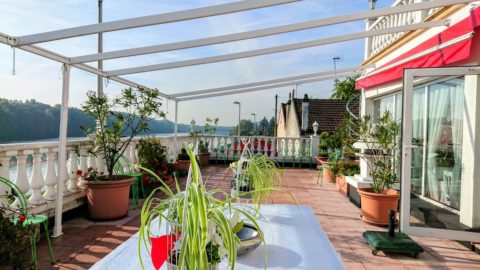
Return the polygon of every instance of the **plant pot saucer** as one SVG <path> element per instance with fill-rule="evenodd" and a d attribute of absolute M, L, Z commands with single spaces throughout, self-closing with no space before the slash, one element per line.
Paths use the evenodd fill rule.
<path fill-rule="evenodd" d="M 371 220 L 370 220 L 365 217 L 361 214 L 360 215 L 361 220 L 371 225 L 377 226 L 380 227 L 387 227 L 390 225 L 387 223 L 378 222 Z M 398 225 L 398 219 L 395 219 L 395 225 Z"/>

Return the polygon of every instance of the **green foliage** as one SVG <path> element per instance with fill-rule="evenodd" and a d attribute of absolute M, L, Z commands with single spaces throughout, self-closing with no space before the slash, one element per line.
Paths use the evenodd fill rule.
<path fill-rule="evenodd" d="M 105 161 L 108 173 L 108 179 L 113 179 L 113 174 L 115 166 L 127 148 L 133 137 L 149 129 L 148 122 L 151 117 L 163 117 L 165 116 L 161 109 L 161 100 L 158 91 L 141 88 L 135 90 L 131 88 L 123 89 L 120 96 L 111 99 L 106 96 L 97 96 L 95 92 L 91 91 L 87 93 L 87 100 L 82 106 L 82 110 L 89 116 L 95 119 L 97 124 L 96 136 L 93 153 L 102 156 Z M 128 134 L 124 138 L 123 134 Z"/>
<path fill-rule="evenodd" d="M 179 255 L 176 261 L 179 270 L 184 269 L 208 269 L 208 264 L 217 265 L 222 257 L 221 251 L 225 252 L 226 257 L 230 269 L 235 269 L 237 248 L 240 242 L 236 234 L 241 227 L 236 225 L 242 224 L 238 219 L 241 214 L 245 220 L 252 223 L 259 232 L 263 242 L 264 240 L 263 233 L 252 215 L 246 212 L 247 205 L 235 205 L 231 203 L 233 199 L 223 192 L 216 190 L 207 191 L 205 187 L 200 180 L 200 171 L 193 150 L 186 148 L 192 165 L 191 181 L 187 184 L 185 191 L 181 191 L 177 182 L 177 192 L 172 191 L 165 182 L 161 188 L 167 196 L 166 200 L 155 197 L 153 193 L 148 197 L 143 205 L 141 213 L 141 223 L 138 246 L 140 261 L 143 269 L 143 263 L 140 251 L 143 247 L 150 251 L 151 224 L 154 219 L 158 217 L 160 225 L 164 223 L 171 228 L 172 233 L 181 233 L 180 248 L 176 251 Z M 225 200 L 216 199 L 216 194 L 224 196 Z M 152 172 L 146 170 L 160 181 L 162 180 Z M 217 256 L 209 256 L 216 252 Z"/>
<path fill-rule="evenodd" d="M 209 150 L 209 145 L 208 141 L 204 140 L 199 140 L 198 143 L 198 153 L 207 153 L 209 152 L 208 148 Z"/>
<path fill-rule="evenodd" d="M 360 172 L 359 164 L 358 162 L 350 161 L 338 161 L 335 167 L 335 169 L 334 173 L 337 175 L 353 176 L 353 175 L 361 173 Z"/>
<path fill-rule="evenodd" d="M 219 118 L 209 119 L 211 118 L 206 118 L 206 123 L 204 127 L 204 133 L 212 135 L 216 133 L 219 121 Z"/>
<path fill-rule="evenodd" d="M 153 171 L 163 179 L 165 179 L 169 176 L 172 176 L 174 171 L 174 166 L 168 162 L 167 157 L 167 148 L 162 144 L 161 140 L 154 137 L 145 137 L 147 138 L 142 138 L 136 146 L 138 152 L 139 162 L 141 166 L 149 169 Z"/>
<path fill-rule="evenodd" d="M 373 124 L 370 116 L 365 116 L 359 121 L 358 128 L 359 140 L 366 144 L 370 155 L 370 159 L 367 163 L 369 167 L 370 174 L 373 179 L 373 183 L 372 187 L 375 193 L 382 193 L 391 188 L 392 184 L 398 181 L 396 173 L 398 165 L 395 158 L 398 148 L 398 138 L 400 130 L 399 125 L 393 120 L 390 112 L 386 111 L 384 115 L 379 118 L 378 123 Z"/>
<path fill-rule="evenodd" d="M 32 259 L 32 255 L 30 235 L 35 235 L 35 226 L 23 226 L 21 222 L 13 223 L 7 213 L 11 213 L 10 209 L 3 208 L 0 204 L 0 269 L 3 269 L 8 266 L 14 269 L 35 269 Z"/>
<path fill-rule="evenodd" d="M 355 90 L 355 82 L 359 75 L 349 77 L 342 81 L 335 79 L 334 84 L 334 88 L 333 93 L 331 97 L 332 99 L 351 100 L 359 100 L 361 93 L 360 91 Z"/>
<path fill-rule="evenodd" d="M 187 150 L 185 148 L 181 148 L 179 154 L 178 152 L 177 160 L 188 160 L 190 159 L 187 153 Z"/>
<path fill-rule="evenodd" d="M 274 117 L 273 117 L 269 120 L 268 120 L 264 116 L 264 118 L 255 124 L 253 121 L 249 120 L 242 119 L 240 122 L 241 132 L 241 136 L 244 136 L 251 135 L 255 134 L 255 128 L 256 126 L 258 130 L 257 134 L 267 136 L 274 136 L 276 127 L 276 125 Z M 236 125 L 230 133 L 232 135 L 237 135 L 238 133 L 238 125 Z"/>

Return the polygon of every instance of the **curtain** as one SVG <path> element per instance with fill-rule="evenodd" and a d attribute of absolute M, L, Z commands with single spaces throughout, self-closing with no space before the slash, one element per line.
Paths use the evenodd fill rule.
<path fill-rule="evenodd" d="M 453 176 L 451 180 L 448 184 L 450 203 L 452 207 L 459 209 L 460 205 L 461 176 L 462 166 L 462 154 L 463 122 L 464 100 L 463 90 L 464 86 L 463 80 L 457 80 L 448 81 L 452 83 L 449 90 L 450 94 L 450 100 L 451 106 L 450 115 L 452 126 L 452 141 L 454 161 Z"/>
<path fill-rule="evenodd" d="M 443 123 L 447 114 L 447 108 L 449 96 L 449 91 L 442 84 L 435 84 L 430 86 L 429 85 L 428 99 L 429 97 L 428 108 L 428 141 L 426 145 L 427 147 L 427 169 L 426 186 L 427 196 L 434 200 L 440 201 L 440 189 L 438 179 L 439 175 L 437 175 L 437 150 L 439 150 L 439 141 L 442 133 Z"/>
<path fill-rule="evenodd" d="M 422 179 L 423 157 L 424 137 L 424 123 L 425 119 L 424 115 L 425 111 L 425 88 L 424 87 L 413 90 L 412 119 L 412 145 L 416 145 L 420 147 L 412 149 L 412 185 L 413 183 L 412 191 L 418 194 L 425 195 L 422 192 Z"/>

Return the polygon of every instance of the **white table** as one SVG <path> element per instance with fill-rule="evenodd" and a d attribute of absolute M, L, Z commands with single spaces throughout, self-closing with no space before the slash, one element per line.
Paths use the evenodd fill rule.
<path fill-rule="evenodd" d="M 249 270 L 254 269 L 264 269 L 265 263 L 265 252 L 267 252 L 267 269 L 279 269 L 338 270 L 345 269 L 340 257 L 317 221 L 310 207 L 304 205 L 300 206 L 290 205 L 262 205 L 260 212 L 265 219 L 257 221 L 265 234 L 266 246 L 261 245 L 256 249 L 245 255 L 238 258 L 235 269 Z M 91 269 L 101 270 L 110 269 L 141 269 L 138 256 L 138 233 L 137 233 L 95 264 Z M 142 247 L 142 259 L 144 263 L 145 269 L 153 269 L 148 253 Z M 226 263 L 221 263 L 219 269 L 227 269 Z M 164 234 L 161 227 L 159 234 Z M 165 265 L 160 269 L 167 269 Z"/>

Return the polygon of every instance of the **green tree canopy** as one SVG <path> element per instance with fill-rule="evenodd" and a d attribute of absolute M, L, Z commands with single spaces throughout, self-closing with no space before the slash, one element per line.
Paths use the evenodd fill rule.
<path fill-rule="evenodd" d="M 331 99 L 349 100 L 359 100 L 360 96 L 360 91 L 355 90 L 355 84 L 356 80 L 359 76 L 357 74 L 356 76 L 348 77 L 344 80 L 341 81 L 337 79 L 335 79 L 334 84 L 334 88 L 333 93 L 331 97 Z"/>

